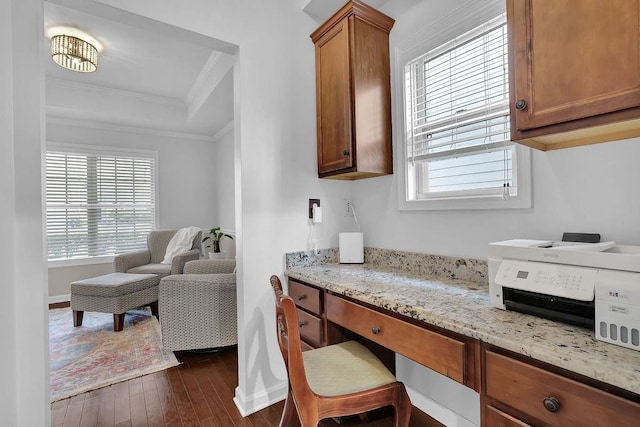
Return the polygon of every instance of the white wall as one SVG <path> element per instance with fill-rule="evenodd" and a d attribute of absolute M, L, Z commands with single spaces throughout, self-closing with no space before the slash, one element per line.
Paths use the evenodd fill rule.
<path fill-rule="evenodd" d="M 637 196 L 637 184 L 640 180 L 640 168 L 636 165 L 640 154 L 640 139 L 626 140 L 550 152 L 533 151 L 533 208 L 524 210 L 454 211 L 426 212 L 400 212 L 397 207 L 397 175 L 358 182 L 354 189 L 354 204 L 365 234 L 365 244 L 370 246 L 445 255 L 486 259 L 489 242 L 518 238 L 560 240 L 563 232 L 596 232 L 601 234 L 603 240 L 613 240 L 622 244 L 640 245 L 640 200 Z"/>
<path fill-rule="evenodd" d="M 48 319 L 46 301 L 46 270 L 44 260 L 42 201 L 42 156 L 44 144 L 43 109 L 44 84 L 40 61 L 40 50 L 43 38 L 42 24 L 43 20 L 42 5 L 39 0 L 13 0 L 0 3 L 0 33 L 7 42 L 5 60 L 0 63 L 1 93 L 0 145 L 2 152 L 0 163 L 0 188 L 2 200 L 0 214 L 3 243 L 0 253 L 0 269 L 2 273 L 0 307 L 0 340 L 3 346 L 0 367 L 0 411 L 3 426 L 46 426 L 50 424 L 49 395 Z"/>
<path fill-rule="evenodd" d="M 293 3 L 279 0 L 250 1 L 192 0 L 186 8 L 181 0 L 153 1 L 102 0 L 102 2 L 238 45 L 234 75 L 235 112 L 234 125 L 235 223 L 239 273 L 239 382 L 235 401 L 245 414 L 284 397 L 286 388 L 284 367 L 276 344 L 271 291 L 268 284 L 268 275 L 283 272 L 283 253 L 308 248 L 307 198 L 321 198 L 325 221 L 317 230 L 318 247 L 337 246 L 337 231 L 352 228 L 352 220 L 342 217 L 342 198 L 353 196 L 367 245 L 482 258 L 488 242 L 513 237 L 555 237 L 562 231 L 600 231 L 604 237 L 631 243 L 639 240 L 636 226 L 639 210 L 633 186 L 640 173 L 630 169 L 639 153 L 634 140 L 551 153 L 534 153 L 534 209 L 523 211 L 409 213 L 396 210 L 397 175 L 354 182 L 318 180 L 315 155 L 315 95 L 313 46 L 308 36 L 318 26 Z M 7 10 L 6 2 L 2 3 L 2 33 L 7 32 L 7 11 L 19 25 L 12 28 L 12 35 L 25 35 L 12 50 L 19 60 L 12 65 L 4 60 L 0 68 L 0 76 L 10 79 L 13 99 L 0 101 L 3 108 L 15 107 L 14 134 L 1 139 L 5 154 L 15 150 L 14 173 L 2 168 L 2 177 L 15 188 L 15 207 L 12 211 L 11 194 L 0 212 L 8 216 L 7 227 L 14 232 L 13 257 L 2 258 L 5 277 L 11 277 L 6 294 L 15 296 L 15 308 L 1 313 L 9 318 L 2 333 L 3 342 L 15 342 L 15 354 L 8 356 L 8 367 L 1 367 L 2 380 L 16 385 L 17 394 L 0 401 L 0 412 L 21 420 L 11 425 L 48 425 L 48 410 L 45 325 L 46 273 L 34 267 L 33 250 L 42 244 L 42 214 L 40 196 L 38 121 L 39 95 L 36 55 L 28 53 L 43 40 L 32 29 L 41 27 L 42 20 L 39 0 L 14 0 L 11 4 L 21 12 Z M 390 13 L 397 21 L 391 37 L 407 23 L 429 20 L 435 9 Z M 422 5 L 441 9 L 444 2 L 397 0 L 397 5 Z M 174 226 L 161 220 L 161 226 Z"/>
<path fill-rule="evenodd" d="M 15 349 L 17 344 L 17 325 L 16 306 L 17 296 L 15 240 L 16 213 L 14 155 L 14 105 L 13 55 L 6 55 L 5 60 L 0 63 L 0 140 L 0 149 L 3 154 L 0 158 L 0 195 L 3 201 L 0 205 L 0 235 L 4 236 L 4 244 L 0 246 L 0 269 L 5 277 L 0 285 L 0 324 L 5 325 L 0 331 L 0 339 L 5 349 Z M 17 384 L 17 351 L 6 351 L 0 352 L 0 383 L 7 385 L 0 388 L 0 411 L 9 423 L 17 424 L 17 402 L 19 397 L 14 391 Z M 11 44 L 15 32 L 12 26 L 12 2 L 0 2 L 0 38 Z"/>
<path fill-rule="evenodd" d="M 212 190 L 213 201 L 215 201 L 215 209 L 209 223 L 210 227 L 219 226 L 224 230 L 235 231 L 235 196 L 234 173 L 234 141 L 233 122 L 215 137 L 214 153 L 209 166 L 213 174 L 212 181 L 209 183 Z M 228 244 L 225 239 L 220 243 Z"/>
<path fill-rule="evenodd" d="M 452 256 L 486 259 L 488 243 L 513 238 L 550 239 L 560 240 L 563 232 L 599 232 L 604 240 L 614 240 L 620 243 L 640 245 L 640 200 L 636 186 L 640 181 L 640 169 L 637 164 L 640 154 L 640 139 L 620 141 L 551 152 L 532 151 L 533 208 L 520 210 L 450 211 L 398 211 L 398 174 L 354 182 L 353 201 L 368 246 Z M 479 425 L 479 407 L 478 396 L 436 374 L 423 368 L 404 358 L 397 358 L 398 372 L 402 380 L 425 397 L 427 411 L 448 425 Z M 387 5 L 386 12 L 397 20 L 391 34 L 391 48 L 403 44 L 420 34 L 420 29 L 435 22 L 465 4 L 469 0 L 453 0 L 446 2 L 426 0 L 417 3 L 397 1 Z M 400 170 L 397 163 L 401 160 L 402 112 L 395 108 L 393 119 L 395 170 Z M 442 390 L 452 391 L 458 398 L 449 400 Z M 393 106 L 397 107 L 400 94 L 394 91 Z M 411 8 L 400 8 L 407 3 L 413 3 Z M 391 69 L 395 75 L 399 70 Z"/>
<path fill-rule="evenodd" d="M 154 133 L 150 131 L 95 125 L 80 125 L 68 120 L 58 121 L 54 119 L 47 122 L 47 142 L 79 144 L 128 149 L 153 151 L 158 153 L 158 229 L 180 228 L 193 225 L 199 227 L 208 228 L 212 217 L 217 210 L 212 183 L 214 179 L 215 146 L 213 142 L 196 140 L 172 134 Z"/>
<path fill-rule="evenodd" d="M 217 161 L 216 144 L 210 141 L 195 140 L 188 137 L 141 129 L 127 128 L 105 125 L 77 123 L 71 120 L 63 120 L 47 117 L 47 141 L 52 142 L 153 151 L 158 153 L 158 229 L 168 229 L 195 226 L 208 230 L 221 210 L 215 195 L 215 171 L 212 166 Z M 55 265 L 49 268 L 49 289 L 50 303 L 65 300 L 70 291 L 70 282 L 106 273 L 113 272 L 112 262 L 107 263 L 60 267 Z"/>
<path fill-rule="evenodd" d="M 97 263 L 78 265 L 48 267 L 48 287 L 49 303 L 57 303 L 70 301 L 70 283 L 76 281 L 107 274 L 114 272 L 113 261 L 107 261 L 102 263 Z"/>
<path fill-rule="evenodd" d="M 640 173 L 637 162 L 640 157 L 640 140 L 633 139 L 563 150 L 544 152 L 532 150 L 533 209 L 515 210 L 414 212 L 399 211 L 397 203 L 399 175 L 357 181 L 354 185 L 354 201 L 365 236 L 365 244 L 371 246 L 436 254 L 486 259 L 488 243 L 512 238 L 561 239 L 563 232 L 599 232 L 604 240 L 614 240 L 620 243 L 640 245 L 640 198 L 636 197 Z M 394 10 L 387 10 L 396 20 L 391 39 L 392 48 L 415 36 L 419 30 L 468 2 L 463 0 L 444 2 L 426 0 L 415 4 L 412 8 L 400 10 L 397 6 L 403 2 L 391 2 L 388 7 L 396 6 Z M 396 137 L 401 134 L 402 112 L 396 109 L 393 116 L 395 168 L 401 159 L 399 148 L 403 142 Z M 395 107 L 401 94 L 393 92 Z"/>
<path fill-rule="evenodd" d="M 309 231 L 307 212 L 308 198 L 320 198 L 325 212 L 325 221 L 317 230 L 318 246 L 337 246 L 337 231 L 350 224 L 337 214 L 343 198 L 350 195 L 351 183 L 318 180 L 315 155 L 315 107 L 314 48 L 308 36 L 318 25 L 291 2 L 272 0 L 258 2 L 247 0 L 233 2 L 194 0 L 187 9 L 179 0 L 160 2 L 145 0 L 132 3 L 124 0 L 102 0 L 108 4 L 238 45 L 234 75 L 235 114 L 234 119 L 236 243 L 238 263 L 239 343 L 239 385 L 236 391 L 236 403 L 243 413 L 249 413 L 284 397 L 286 391 L 285 372 L 276 343 L 273 298 L 268 279 L 271 274 L 282 274 L 284 252 L 306 248 Z"/>

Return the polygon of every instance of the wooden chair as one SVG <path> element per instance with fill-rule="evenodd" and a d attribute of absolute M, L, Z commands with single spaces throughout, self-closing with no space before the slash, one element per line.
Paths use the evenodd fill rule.
<path fill-rule="evenodd" d="M 298 324 L 297 310 L 293 300 L 282 292 L 282 286 L 278 277 L 274 275 L 269 279 L 276 296 L 276 317 L 279 346 L 287 368 L 289 377 L 289 389 L 279 427 L 289 427 L 296 420 L 291 418 L 296 408 L 302 427 L 316 427 L 321 419 L 356 414 L 391 405 L 395 410 L 395 427 L 408 427 L 411 410 L 411 403 L 404 386 L 369 350 L 355 340 L 302 352 Z"/>

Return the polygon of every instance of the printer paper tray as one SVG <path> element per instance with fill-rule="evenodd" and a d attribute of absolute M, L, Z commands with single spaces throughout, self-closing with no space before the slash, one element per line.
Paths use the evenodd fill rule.
<path fill-rule="evenodd" d="M 532 292 L 508 288 L 503 288 L 503 299 L 505 307 L 510 310 L 545 318 L 592 329 L 594 328 L 595 310 L 594 300 L 586 302 Z"/>

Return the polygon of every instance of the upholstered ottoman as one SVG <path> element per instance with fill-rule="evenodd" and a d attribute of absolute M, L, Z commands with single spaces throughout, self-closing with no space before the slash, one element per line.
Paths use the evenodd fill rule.
<path fill-rule="evenodd" d="M 71 283 L 71 308 L 73 312 L 74 326 L 81 326 L 83 318 L 84 311 L 113 313 L 114 323 L 114 332 L 122 331 L 124 322 L 124 315 L 126 311 L 139 307 L 149 305 L 153 315 L 158 316 L 158 288 L 160 277 L 155 274 L 112 273 L 105 275 L 77 281 Z"/>

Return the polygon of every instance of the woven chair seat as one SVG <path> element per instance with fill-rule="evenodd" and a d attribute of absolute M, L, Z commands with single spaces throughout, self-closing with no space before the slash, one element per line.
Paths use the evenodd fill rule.
<path fill-rule="evenodd" d="M 393 383 L 397 381 L 393 374 L 365 347 L 355 340 L 307 351 L 302 353 L 308 383 L 312 391 L 321 396 L 334 396 L 358 392 Z"/>

